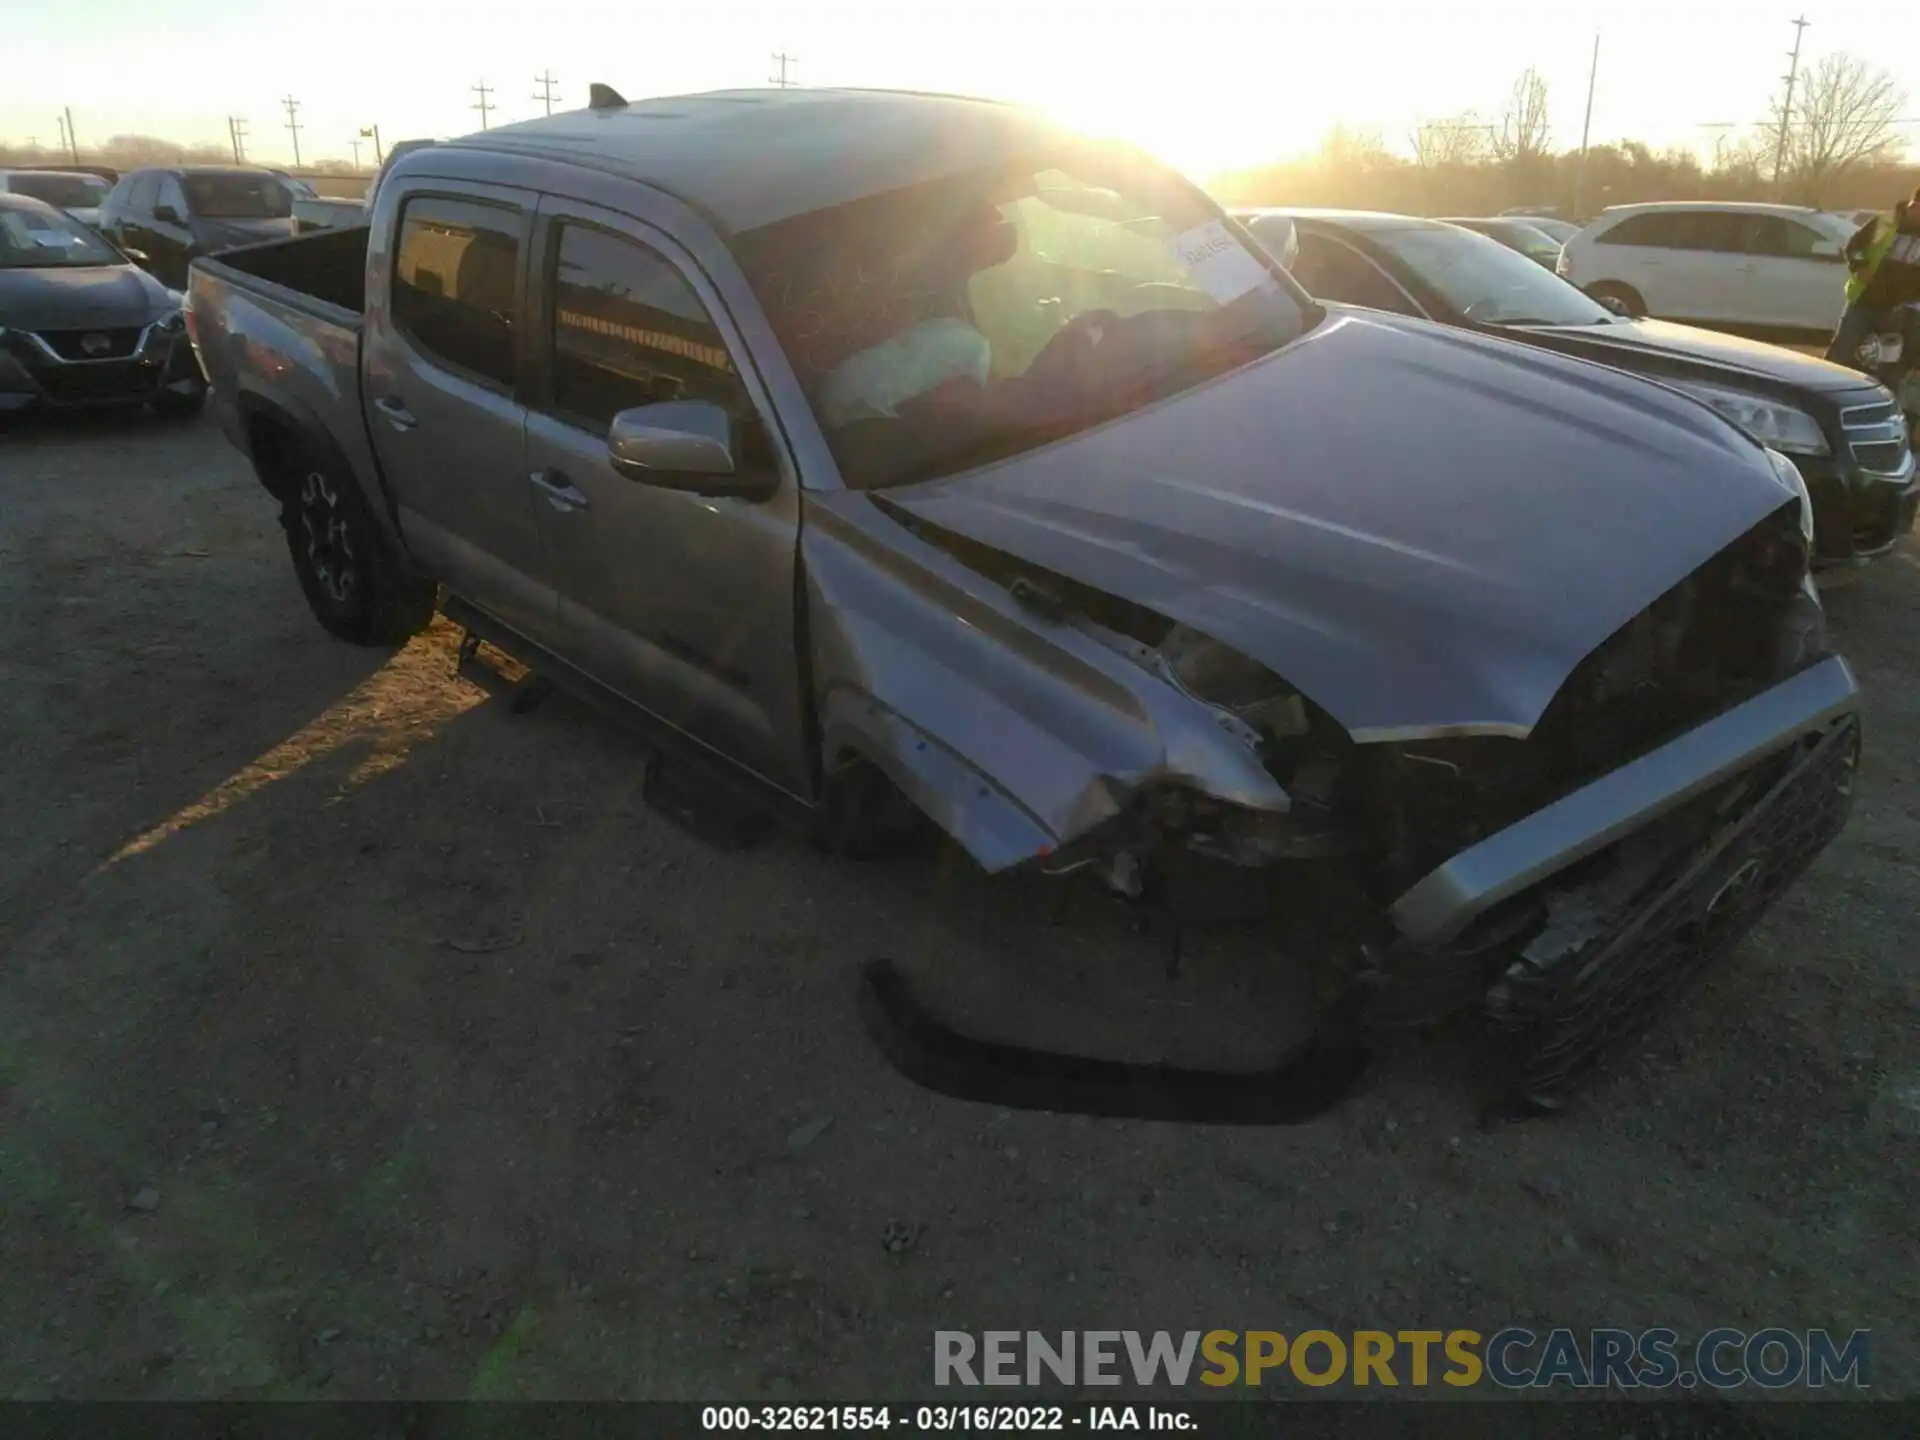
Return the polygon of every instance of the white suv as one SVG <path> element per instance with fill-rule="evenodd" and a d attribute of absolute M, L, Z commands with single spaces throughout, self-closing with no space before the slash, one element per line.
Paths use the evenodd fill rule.
<path fill-rule="evenodd" d="M 1831 335 L 1844 308 L 1845 265 L 1840 251 L 1857 228 L 1851 218 L 1806 207 L 1742 203 L 1665 202 L 1614 207 L 1566 243 L 1556 271 L 1597 299 L 1614 303 L 1628 313 L 1735 327 Z"/>

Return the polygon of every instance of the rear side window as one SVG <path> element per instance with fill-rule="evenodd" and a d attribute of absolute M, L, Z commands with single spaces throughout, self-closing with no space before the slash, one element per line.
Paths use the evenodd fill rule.
<path fill-rule="evenodd" d="M 401 216 L 392 289 L 392 313 L 395 324 L 435 359 L 485 382 L 511 390 L 516 376 L 515 323 L 520 252 L 520 212 L 509 208 L 435 197 L 409 199 Z"/>
<path fill-rule="evenodd" d="M 559 225 L 552 285 L 553 409 L 597 431 L 604 431 L 618 411 L 643 405 L 680 400 L 712 400 L 742 420 L 751 416 L 751 404 L 718 327 L 688 280 L 663 257 L 637 243 L 593 228 L 563 222 Z"/>
<path fill-rule="evenodd" d="M 1686 218 L 1681 212 L 1650 212 L 1629 216 L 1595 237 L 1595 243 L 1602 244 L 1670 248 L 1681 248 L 1682 221 Z"/>

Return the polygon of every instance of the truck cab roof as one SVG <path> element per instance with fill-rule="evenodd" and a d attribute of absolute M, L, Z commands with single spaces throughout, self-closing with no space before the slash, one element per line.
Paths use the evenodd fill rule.
<path fill-rule="evenodd" d="M 456 147 L 531 154 L 616 173 L 664 191 L 705 214 L 722 232 L 738 233 L 802 214 L 1073 141 L 1078 137 L 1031 109 L 989 100 L 907 91 L 768 87 L 655 98 L 503 125 L 449 142 Z"/>

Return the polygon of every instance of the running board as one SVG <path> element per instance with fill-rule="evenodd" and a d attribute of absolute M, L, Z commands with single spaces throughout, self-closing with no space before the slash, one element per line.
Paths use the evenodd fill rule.
<path fill-rule="evenodd" d="M 1300 1124 L 1329 1111 L 1353 1092 L 1370 1059 L 1351 1015 L 1332 1017 L 1311 1040 L 1282 1059 L 1274 1069 L 1258 1072 L 1222 1072 L 1115 1061 L 1031 1049 L 972 1038 L 943 1026 L 916 1001 L 893 963 L 877 959 L 863 970 L 859 1003 L 869 1033 L 893 1067 L 916 1084 L 945 1096 L 1015 1108 L 1108 1117 L 1242 1125 Z"/>

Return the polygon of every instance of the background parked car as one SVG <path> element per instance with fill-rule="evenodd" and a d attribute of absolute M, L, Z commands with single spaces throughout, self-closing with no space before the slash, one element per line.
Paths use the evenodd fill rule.
<path fill-rule="evenodd" d="M 1831 335 L 1843 311 L 1846 271 L 1840 250 L 1857 227 L 1852 217 L 1803 207 L 1752 203 L 1662 202 L 1610 208 L 1564 247 L 1558 273 L 1597 298 L 1613 298 L 1631 315 L 1694 321 L 1753 333 L 1823 339 Z"/>
<path fill-rule="evenodd" d="M 94 230 L 50 204 L 21 195 L 0 195 L 0 414 L 31 408 L 149 405 L 166 414 L 188 414 L 200 409 L 207 389 L 185 334 L 180 296 L 141 271 Z"/>
<path fill-rule="evenodd" d="M 32 169 L 0 170 L 0 194 L 25 195 L 64 210 L 89 225 L 98 225 L 100 207 L 111 190 L 111 185 L 101 177 L 81 172 Z"/>
<path fill-rule="evenodd" d="M 189 263 L 195 257 L 262 240 L 293 235 L 292 193 L 281 178 L 269 170 L 228 167 L 164 167 L 135 170 L 122 178 L 102 207 L 99 224 L 101 231 L 169 287 L 185 288 Z"/>
<path fill-rule="evenodd" d="M 1543 222 L 1532 217 L 1525 220 L 1504 217 L 1482 218 L 1464 218 L 1444 217 L 1440 223 L 1456 225 L 1490 238 L 1549 270 L 1554 270 L 1558 263 L 1563 243 L 1541 228 Z"/>
<path fill-rule="evenodd" d="M 1559 245 L 1562 246 L 1575 235 L 1579 233 L 1582 227 L 1573 221 L 1549 216 L 1526 216 L 1521 223 L 1545 234 Z"/>
<path fill-rule="evenodd" d="M 1662 321 L 1623 319 L 1572 286 L 1479 234 L 1438 222 L 1365 211 L 1242 211 L 1240 217 L 1264 244 L 1272 227 L 1288 223 L 1299 250 L 1291 273 L 1316 298 L 1411 315 L 1605 363 L 1686 390 L 1791 459 L 1809 486 L 1816 521 L 1816 565 L 1855 565 L 1889 551 L 1913 526 L 1920 482 L 1916 480 L 1905 421 L 1887 390 L 1864 374 L 1771 345 Z"/>

